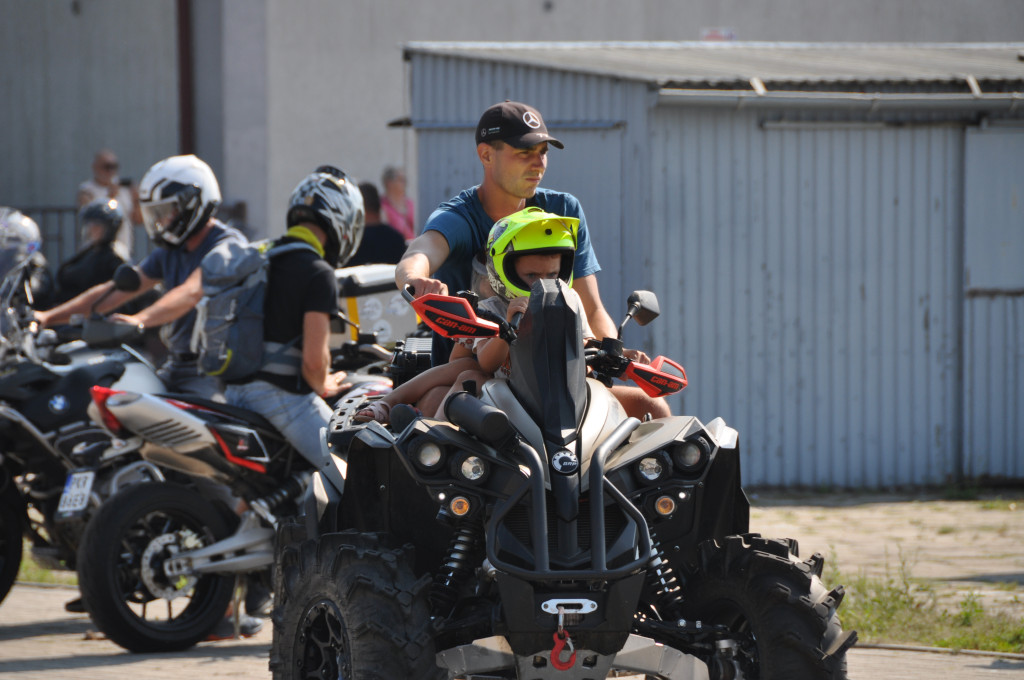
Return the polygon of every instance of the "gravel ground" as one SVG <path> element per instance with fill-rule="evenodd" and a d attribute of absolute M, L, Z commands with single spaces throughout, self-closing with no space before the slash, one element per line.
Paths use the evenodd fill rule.
<path fill-rule="evenodd" d="M 838 563 L 841 572 L 883 575 L 905 563 L 915 577 L 928 579 L 951 599 L 972 591 L 990 603 L 1024 613 L 1024 495 L 1019 494 L 1011 501 L 958 502 L 920 496 L 794 496 L 760 492 L 752 495 L 752 529 L 766 536 L 797 538 L 803 555 L 819 552 Z M 203 643 L 185 652 L 166 654 L 130 654 L 96 634 L 87 616 L 64 613 L 63 603 L 74 596 L 75 590 L 18 584 L 0 608 L 0 677 L 21 680 L 93 679 L 174 680 L 184 677 L 270 679 L 267 658 L 271 636 L 269 621 L 262 632 L 250 639 Z M 858 646 L 848 654 L 850 680 L 932 680 L 941 674 L 959 680 L 1024 680 L 1024 655 L 973 655 Z"/>

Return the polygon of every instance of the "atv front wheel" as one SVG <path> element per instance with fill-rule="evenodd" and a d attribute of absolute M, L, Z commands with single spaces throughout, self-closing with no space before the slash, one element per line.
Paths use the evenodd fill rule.
<path fill-rule="evenodd" d="M 348 531 L 329 535 L 284 549 L 274 615 L 274 636 L 270 665 L 275 680 L 295 680 L 317 678 L 358 678 L 362 680 L 433 680 L 444 677 L 434 660 L 433 626 L 430 619 L 427 595 L 430 577 L 417 579 L 410 568 L 411 558 L 401 549 L 385 548 L 379 535 Z"/>
<path fill-rule="evenodd" d="M 844 594 L 842 586 L 830 591 L 819 580 L 824 559 L 818 554 L 802 563 L 797 557 L 796 541 L 765 539 L 755 533 L 706 541 L 700 545 L 697 572 L 688 576 L 684 593 L 683 616 L 688 619 L 727 626 L 736 636 L 730 641 L 719 645 L 715 656 L 708 661 L 711 680 L 794 680 L 843 680 L 847 678 L 845 653 L 856 642 L 856 633 L 843 633 L 836 611 Z"/>

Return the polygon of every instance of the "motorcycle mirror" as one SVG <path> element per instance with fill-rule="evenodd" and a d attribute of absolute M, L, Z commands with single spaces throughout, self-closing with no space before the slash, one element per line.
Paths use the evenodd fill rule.
<path fill-rule="evenodd" d="M 115 271 L 112 278 L 113 283 L 116 290 L 126 292 L 133 292 L 138 290 L 141 286 L 141 279 L 136 269 L 130 265 L 126 264 L 121 264 Z"/>
<path fill-rule="evenodd" d="M 641 326 L 645 326 L 658 316 L 660 315 L 660 309 L 657 298 L 654 292 L 643 290 L 639 290 L 633 292 L 627 299 L 627 303 L 629 307 L 627 314 L 625 318 L 618 328 L 618 337 L 621 339 L 623 329 L 628 321 L 632 318 Z"/>

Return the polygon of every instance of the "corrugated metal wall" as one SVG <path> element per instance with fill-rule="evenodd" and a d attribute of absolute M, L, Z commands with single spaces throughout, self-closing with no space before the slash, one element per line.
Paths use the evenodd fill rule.
<path fill-rule="evenodd" d="M 78 183 L 90 177 L 92 157 L 99 148 L 110 147 L 120 156 L 122 176 L 139 180 L 143 172 L 158 159 L 178 152 L 178 95 L 175 0 L 128 3 L 118 0 L 90 0 L 86 2 L 18 2 L 0 17 L 0 157 L 0 205 L 29 206 L 73 206 Z"/>
<path fill-rule="evenodd" d="M 660 291 L 678 291 L 656 336 L 659 349 L 672 347 L 689 371 L 690 385 L 680 400 L 682 410 L 707 419 L 720 414 L 739 428 L 745 449 L 745 477 L 747 484 L 865 487 L 942 482 L 954 476 L 960 438 L 959 375 L 962 128 L 951 126 L 792 125 L 759 127 L 756 114 L 660 107 L 655 113 L 652 139 L 654 223 L 668 225 L 662 246 L 651 251 Z"/>
<path fill-rule="evenodd" d="M 964 473 L 969 477 L 1024 479 L 1024 296 L 1024 126 L 1009 127 L 990 126 L 968 130 L 965 142 L 965 276 L 966 292 L 964 320 L 964 400 L 965 404 Z"/>

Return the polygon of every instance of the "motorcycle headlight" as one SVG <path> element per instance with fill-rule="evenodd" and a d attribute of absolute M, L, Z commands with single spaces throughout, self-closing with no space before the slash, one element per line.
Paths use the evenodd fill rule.
<path fill-rule="evenodd" d="M 461 463 L 459 467 L 459 471 L 463 478 L 471 482 L 477 482 L 483 479 L 486 475 L 488 467 L 485 461 L 481 458 L 477 456 L 472 455 L 466 457 Z"/>

